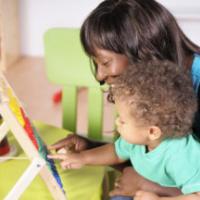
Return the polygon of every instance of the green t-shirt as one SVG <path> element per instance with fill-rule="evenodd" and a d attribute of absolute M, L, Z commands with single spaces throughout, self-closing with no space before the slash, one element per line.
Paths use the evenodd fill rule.
<path fill-rule="evenodd" d="M 176 139 L 167 139 L 162 142 L 159 146 L 152 151 L 146 153 L 145 146 L 141 145 L 136 145 L 128 143 L 120 137 L 115 143 L 116 152 L 119 157 L 120 158 L 125 160 L 130 159 L 132 164 L 137 172 L 144 177 L 163 186 L 167 187 L 175 187 L 180 189 L 185 194 L 196 192 L 200 192 L 200 143 L 194 139 L 192 135 L 188 135 L 188 136 Z"/>

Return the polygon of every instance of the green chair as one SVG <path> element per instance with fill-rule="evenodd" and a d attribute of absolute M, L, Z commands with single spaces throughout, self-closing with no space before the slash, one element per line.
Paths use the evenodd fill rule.
<path fill-rule="evenodd" d="M 85 54 L 82 48 L 79 37 L 79 29 L 65 28 L 52 28 L 45 33 L 44 40 L 44 47 L 46 70 L 48 79 L 55 84 L 62 86 L 62 96 L 63 118 L 63 128 L 76 133 L 77 104 L 77 92 L 79 87 L 88 87 L 88 137 L 94 139 L 102 139 L 103 98 L 103 95 L 98 82 L 95 79 L 91 71 L 89 58 Z"/>
<path fill-rule="evenodd" d="M 89 139 L 103 140 L 102 130 L 103 124 L 103 93 L 98 82 L 95 79 L 92 73 L 90 66 L 90 61 L 83 50 L 80 42 L 79 33 L 79 29 L 73 28 L 52 28 L 45 33 L 44 40 L 44 47 L 46 70 L 47 76 L 50 81 L 55 84 L 62 86 L 62 96 L 63 118 L 63 128 L 71 131 L 75 133 L 76 132 L 77 106 L 77 92 L 80 87 L 86 87 L 88 90 L 88 128 L 87 135 Z M 104 197 L 107 196 L 108 187 L 106 186 L 104 189 Z M 95 177 L 102 183 L 103 178 L 105 173 L 100 177 Z M 102 171 L 102 166 L 98 169 Z M 105 176 L 107 180 L 108 180 L 108 176 Z M 105 181 L 108 185 L 108 181 Z"/>

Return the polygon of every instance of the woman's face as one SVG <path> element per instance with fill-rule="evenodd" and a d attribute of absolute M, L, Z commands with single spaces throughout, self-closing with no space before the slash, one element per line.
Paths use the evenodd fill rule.
<path fill-rule="evenodd" d="M 96 57 L 93 57 L 93 59 L 97 67 L 96 76 L 97 80 L 99 81 L 103 81 L 108 84 L 112 84 L 115 82 L 115 78 L 121 75 L 128 65 L 128 59 L 125 55 L 116 53 L 112 51 L 110 51 L 103 49 L 96 49 Z"/>

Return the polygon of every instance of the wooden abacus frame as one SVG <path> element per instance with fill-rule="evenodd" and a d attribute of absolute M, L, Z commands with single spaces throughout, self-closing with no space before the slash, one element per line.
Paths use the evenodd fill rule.
<path fill-rule="evenodd" d="M 53 160 L 49 160 L 45 155 L 41 155 L 41 153 L 37 147 L 42 143 L 44 149 L 45 145 L 38 134 L 32 125 L 12 89 L 5 78 L 1 73 L 0 76 L 0 113 L 3 119 L 3 123 L 0 127 L 0 141 L 5 137 L 9 130 L 12 132 L 19 144 L 27 155 L 31 162 L 31 163 L 24 173 L 17 182 L 9 193 L 5 199 L 8 200 L 18 199 L 32 181 L 37 174 L 40 173 L 40 175 L 46 184 L 54 199 L 57 200 L 65 200 L 67 199 L 64 191 L 62 187 L 62 184 L 54 164 Z M 25 128 L 27 122 L 31 133 Z M 51 170 L 52 166 L 53 164 L 53 173 Z M 45 153 L 42 154 L 47 153 L 45 148 Z M 38 141 L 39 139 L 39 145 Z"/>

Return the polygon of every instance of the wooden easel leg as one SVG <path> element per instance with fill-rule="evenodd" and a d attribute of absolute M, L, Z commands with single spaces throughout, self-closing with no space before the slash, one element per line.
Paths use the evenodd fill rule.
<path fill-rule="evenodd" d="M 39 173 L 42 168 L 46 163 L 44 160 L 38 157 L 36 159 L 35 157 L 29 166 L 20 178 L 12 189 L 6 197 L 5 200 L 17 200 L 33 180 L 38 173 Z"/>
<path fill-rule="evenodd" d="M 4 121 L 0 127 L 0 143 L 2 139 L 3 141 L 4 136 L 5 137 L 9 130 L 9 127 L 5 121 Z"/>

